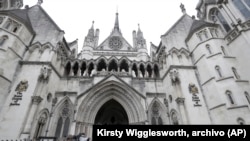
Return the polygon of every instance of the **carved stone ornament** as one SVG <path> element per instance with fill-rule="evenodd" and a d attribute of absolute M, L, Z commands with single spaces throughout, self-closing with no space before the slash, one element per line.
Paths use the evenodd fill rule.
<path fill-rule="evenodd" d="M 194 85 L 196 84 L 190 83 L 189 86 L 189 91 L 190 93 L 196 95 L 194 94 L 198 94 L 198 88 Z"/>
<path fill-rule="evenodd" d="M 37 104 L 38 104 L 44 99 L 39 96 L 32 96 L 32 103 Z"/>
<path fill-rule="evenodd" d="M 122 48 L 122 44 L 123 44 L 120 38 L 116 36 L 113 36 L 109 41 L 109 46 L 111 49 L 118 50 Z"/>
<path fill-rule="evenodd" d="M 17 86 L 15 90 L 16 91 L 19 93 L 25 92 L 27 90 L 28 86 L 28 81 L 26 80 L 22 80 Z"/>
<path fill-rule="evenodd" d="M 41 5 L 43 2 L 43 0 L 38 0 L 37 5 Z"/>
<path fill-rule="evenodd" d="M 164 99 L 164 103 L 166 107 L 169 107 L 168 101 L 165 97 Z"/>
<path fill-rule="evenodd" d="M 152 111 L 154 116 L 159 116 L 159 104 L 155 102 L 154 102 Z"/>
<path fill-rule="evenodd" d="M 55 98 L 52 99 L 52 106 L 55 106 L 58 100 L 56 96 Z"/>
<path fill-rule="evenodd" d="M 180 82 L 179 76 L 179 72 L 175 69 L 174 69 L 170 71 L 170 76 L 172 84 L 179 84 Z"/>
<path fill-rule="evenodd" d="M 47 81 L 49 78 L 51 73 L 51 69 L 52 68 L 48 67 L 45 66 L 41 68 L 39 78 L 40 81 L 45 80 Z"/>

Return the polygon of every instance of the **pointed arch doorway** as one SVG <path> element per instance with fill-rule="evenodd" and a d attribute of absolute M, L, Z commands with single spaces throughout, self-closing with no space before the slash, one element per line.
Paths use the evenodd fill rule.
<path fill-rule="evenodd" d="M 125 110 L 122 105 L 115 100 L 113 99 L 112 99 L 103 104 L 103 105 L 99 110 L 95 118 L 95 124 L 98 125 L 125 125 L 129 124 L 128 116 Z"/>

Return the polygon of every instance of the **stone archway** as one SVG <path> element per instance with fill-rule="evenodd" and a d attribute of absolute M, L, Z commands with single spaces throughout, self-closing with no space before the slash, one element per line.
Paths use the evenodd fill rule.
<path fill-rule="evenodd" d="M 124 125 L 128 124 L 128 118 L 127 114 L 125 110 L 120 103 L 113 99 L 107 101 L 100 109 L 97 114 L 95 118 L 95 124 L 98 125 Z"/>
<path fill-rule="evenodd" d="M 114 79 L 118 79 L 114 76 L 110 76 L 111 81 L 107 80 L 100 83 L 94 86 L 78 97 L 78 99 L 80 102 L 79 108 L 76 117 L 77 124 L 76 125 L 76 133 L 84 132 L 91 136 L 92 134 L 92 126 L 100 120 L 100 124 L 105 124 L 109 122 L 105 122 L 112 119 L 112 116 L 106 115 L 106 119 L 101 119 L 103 118 L 98 119 L 100 112 L 105 111 L 104 108 L 110 109 L 114 107 L 118 108 L 118 110 L 113 111 L 112 115 L 127 115 L 125 116 L 114 116 L 115 118 L 120 120 L 122 124 L 126 123 L 127 124 L 144 124 L 147 119 L 144 107 L 142 102 L 145 100 L 145 97 L 127 84 L 118 82 L 121 80 L 114 81 Z M 115 122 L 113 124 L 121 124 Z M 117 111 L 120 110 L 120 112 Z"/>

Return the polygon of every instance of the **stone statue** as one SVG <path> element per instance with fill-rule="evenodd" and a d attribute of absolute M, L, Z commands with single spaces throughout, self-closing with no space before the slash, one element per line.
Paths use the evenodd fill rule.
<path fill-rule="evenodd" d="M 132 77 L 136 77 L 136 74 L 134 70 L 132 70 Z"/>
<path fill-rule="evenodd" d="M 145 78 L 148 78 L 149 76 L 148 72 L 146 70 L 145 74 Z"/>
<path fill-rule="evenodd" d="M 41 5 L 43 2 L 43 0 L 38 0 L 37 5 Z"/>
<path fill-rule="evenodd" d="M 49 67 L 42 67 L 40 71 L 39 79 L 40 81 L 43 80 L 48 80 L 50 76 L 51 72 L 51 68 Z"/>
<path fill-rule="evenodd" d="M 25 92 L 27 90 L 28 86 L 28 81 L 26 80 L 22 80 L 17 86 L 15 90 L 16 91 L 20 93 Z"/>
<path fill-rule="evenodd" d="M 181 3 L 180 7 L 184 15 L 185 13 L 186 15 L 186 10 L 184 4 Z"/>
<path fill-rule="evenodd" d="M 95 75 L 96 74 L 96 70 L 94 69 L 92 69 L 90 76 L 91 77 Z"/>
<path fill-rule="evenodd" d="M 172 84 L 178 84 L 180 82 L 179 75 L 178 71 L 175 69 L 174 69 L 170 71 L 170 76 Z"/>
<path fill-rule="evenodd" d="M 143 78 L 142 72 L 140 70 L 139 73 L 139 78 Z"/>
<path fill-rule="evenodd" d="M 198 88 L 194 85 L 196 84 L 190 83 L 189 86 L 189 92 L 195 95 L 196 94 L 198 94 Z"/>

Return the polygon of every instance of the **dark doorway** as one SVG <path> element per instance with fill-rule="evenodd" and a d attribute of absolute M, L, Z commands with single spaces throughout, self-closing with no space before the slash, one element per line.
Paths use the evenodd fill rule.
<path fill-rule="evenodd" d="M 106 102 L 100 109 L 97 114 L 96 118 L 95 119 L 95 124 L 98 125 L 127 125 L 128 123 L 128 118 L 127 114 L 125 110 L 122 106 L 122 105 L 118 103 L 118 102 L 114 100 L 109 100 L 111 101 Z"/>

